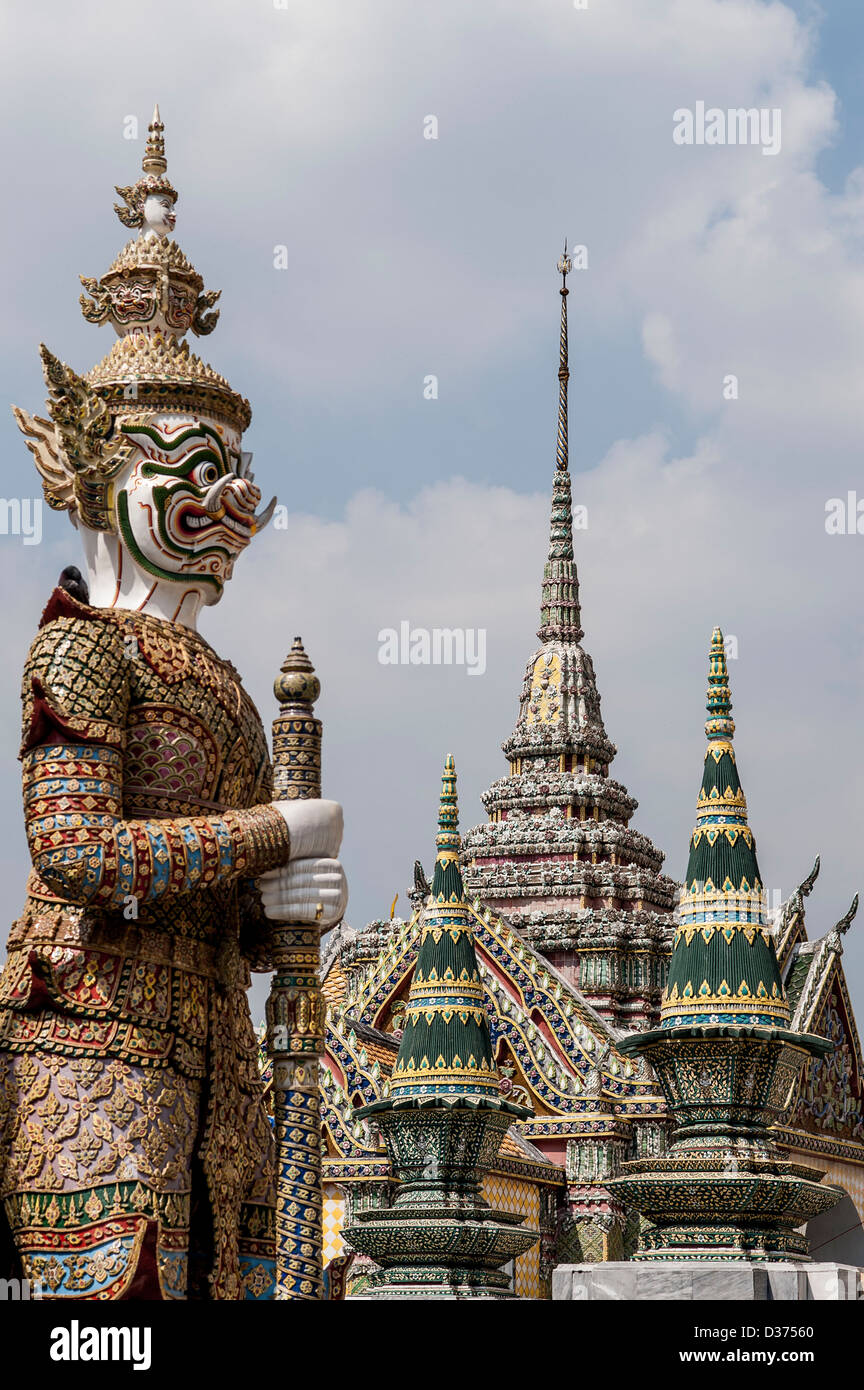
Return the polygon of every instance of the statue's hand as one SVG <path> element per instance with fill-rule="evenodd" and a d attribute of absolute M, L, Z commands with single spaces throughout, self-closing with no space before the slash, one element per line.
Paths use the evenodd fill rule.
<path fill-rule="evenodd" d="M 305 857 L 291 860 L 288 865 L 262 875 L 258 880 L 262 904 L 266 915 L 270 920 L 303 923 L 314 923 L 325 929 L 341 921 L 347 904 L 348 894 L 347 883 L 341 863 L 335 858 Z M 323 803 L 332 807 L 336 803 Z"/>
<path fill-rule="evenodd" d="M 340 804 L 328 800 L 311 799 L 274 802 L 286 823 L 290 836 L 290 861 L 287 865 L 261 876 L 258 881 L 265 913 L 270 920 L 316 923 L 324 929 L 340 921 L 344 913 L 348 895 L 344 872 L 337 858 L 343 831 L 343 814 Z"/>
<path fill-rule="evenodd" d="M 317 799 L 290 801 L 278 801 L 273 804 L 283 817 L 290 833 L 290 857 L 291 861 L 321 856 L 331 858 L 338 855 L 343 833 L 343 815 L 341 806 L 334 801 Z"/>

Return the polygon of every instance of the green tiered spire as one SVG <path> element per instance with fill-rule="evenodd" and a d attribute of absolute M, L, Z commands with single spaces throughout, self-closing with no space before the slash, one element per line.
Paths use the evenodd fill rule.
<path fill-rule="evenodd" d="M 499 1079 L 493 1057 L 483 986 L 478 969 L 470 914 L 465 899 L 459 861 L 460 843 L 454 759 L 448 754 L 442 779 L 436 859 L 429 901 L 424 914 L 421 939 L 407 1007 L 402 1038 L 391 1081 L 390 1096 L 393 1100 L 409 1098 L 499 1100 Z"/>
<path fill-rule="evenodd" d="M 683 888 L 667 986 L 661 1006 L 661 1026 L 667 1028 L 690 1024 L 733 1024 L 781 1027 L 789 1025 L 789 1010 L 781 982 L 773 939 L 765 919 L 763 886 L 756 856 L 755 840 L 747 822 L 747 807 L 737 770 L 733 745 L 734 726 L 723 635 L 718 627 L 713 632 L 710 655 L 706 731 L 708 742 L 685 883 Z"/>
<path fill-rule="evenodd" d="M 453 757 L 448 755 L 443 776 L 435 870 L 425 911 L 400 1047 L 386 1097 L 356 1110 L 357 1119 L 374 1118 L 385 1144 L 394 1182 L 393 1204 L 356 1209 L 345 1239 L 379 1265 L 362 1297 L 446 1299 L 477 1298 L 512 1299 L 515 1295 L 501 1266 L 525 1252 L 537 1239 L 537 1231 L 525 1230 L 522 1216 L 493 1210 L 481 1194 L 482 1177 L 493 1164 L 512 1121 L 531 1117 L 532 1111 L 502 1098 L 493 1057 L 489 1024 L 459 864 L 460 842 Z"/>
<path fill-rule="evenodd" d="M 808 1258 L 806 1224 L 838 1202 L 840 1191 L 820 1185 L 824 1172 L 787 1160 L 772 1142 L 771 1127 L 786 1121 L 802 1067 L 808 1058 L 824 1056 L 833 1046 L 826 1038 L 790 1031 L 788 1006 L 779 974 L 773 938 L 765 921 L 761 878 L 731 740 L 734 732 L 723 635 L 715 628 L 710 653 L 706 758 L 688 864 L 659 1028 L 621 1039 L 620 1050 L 644 1057 L 656 1075 L 674 1123 L 667 1153 L 625 1161 L 608 1186 L 613 1197 L 646 1218 L 635 1260 L 776 1262 Z"/>

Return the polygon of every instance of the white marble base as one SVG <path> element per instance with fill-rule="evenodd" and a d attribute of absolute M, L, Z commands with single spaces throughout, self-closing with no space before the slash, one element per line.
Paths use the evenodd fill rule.
<path fill-rule="evenodd" d="M 856 1266 L 830 1263 L 795 1262 L 757 1264 L 744 1261 L 638 1261 L 558 1266 L 554 1271 L 552 1297 L 554 1301 L 659 1300 L 714 1301 L 846 1301 L 864 1298 L 864 1271 Z"/>

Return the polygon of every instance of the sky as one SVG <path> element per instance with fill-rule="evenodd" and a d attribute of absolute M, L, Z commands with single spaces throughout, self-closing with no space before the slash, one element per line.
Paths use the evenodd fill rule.
<path fill-rule="evenodd" d="M 299 632 L 323 682 L 325 794 L 344 802 L 351 925 L 406 909 L 415 857 L 431 864 L 442 759 L 455 754 L 463 829 L 483 819 L 480 792 L 507 769 L 499 745 L 513 728 L 524 667 L 534 648 L 555 450 L 559 294 L 555 265 L 564 238 L 586 249 L 587 266 L 570 277 L 570 445 L 574 500 L 588 515 L 576 538 L 587 649 L 594 659 L 607 731 L 620 750 L 611 772 L 640 802 L 634 821 L 666 853 L 666 872 L 682 877 L 701 775 L 707 652 L 715 623 L 736 640 L 730 665 L 738 758 L 766 884 L 784 898 L 823 857 L 807 918 L 811 936 L 828 931 L 864 883 L 862 860 L 862 535 L 825 530 L 830 499 L 862 498 L 864 266 L 864 12 L 859 4 L 733 0 L 443 1 L 427 7 L 382 0 L 153 0 L 142 10 L 102 3 L 5 5 L 0 37 L 7 199 L 0 235 L 4 313 L 0 333 L 3 397 L 32 411 L 43 408 L 38 342 L 83 372 L 108 351 L 112 330 L 89 326 L 78 313 L 79 274 L 102 274 L 127 235 L 112 213 L 113 185 L 135 181 L 154 99 L 163 116 L 170 175 L 180 194 L 176 239 L 222 301 L 217 331 L 194 347 L 252 401 L 256 480 L 287 507 L 286 524 L 255 539 L 219 606 L 204 614 L 203 634 L 237 665 L 269 724 L 273 676 Z M 0 692 L 0 864 L 10 922 L 22 905 L 26 861 L 17 758 L 20 667 L 59 569 L 78 560 L 78 542 L 64 515 L 45 514 L 41 544 L 0 534 L 5 657 Z M 487 668 L 381 665 L 378 633 L 401 624 L 484 630 Z M 675 143 L 676 112 L 696 107 L 780 111 L 780 146 Z M 9 414 L 3 419 L 2 497 L 37 496 L 29 456 Z M 847 938 L 846 966 L 857 1005 L 864 1010 L 864 914 Z"/>

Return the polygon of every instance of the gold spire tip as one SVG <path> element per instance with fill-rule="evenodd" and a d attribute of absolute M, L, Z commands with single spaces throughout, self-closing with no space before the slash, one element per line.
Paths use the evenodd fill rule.
<path fill-rule="evenodd" d="M 167 169 L 167 161 L 165 155 L 164 132 L 164 124 L 161 119 L 158 103 L 154 105 L 153 117 L 148 128 L 148 133 L 142 165 L 142 169 L 145 174 L 164 174 Z"/>
<path fill-rule="evenodd" d="M 708 718 L 705 728 L 709 739 L 719 737 L 733 737 L 735 726 L 730 714 L 732 705 L 724 638 L 720 627 L 714 627 L 710 646 L 707 706 Z"/>

